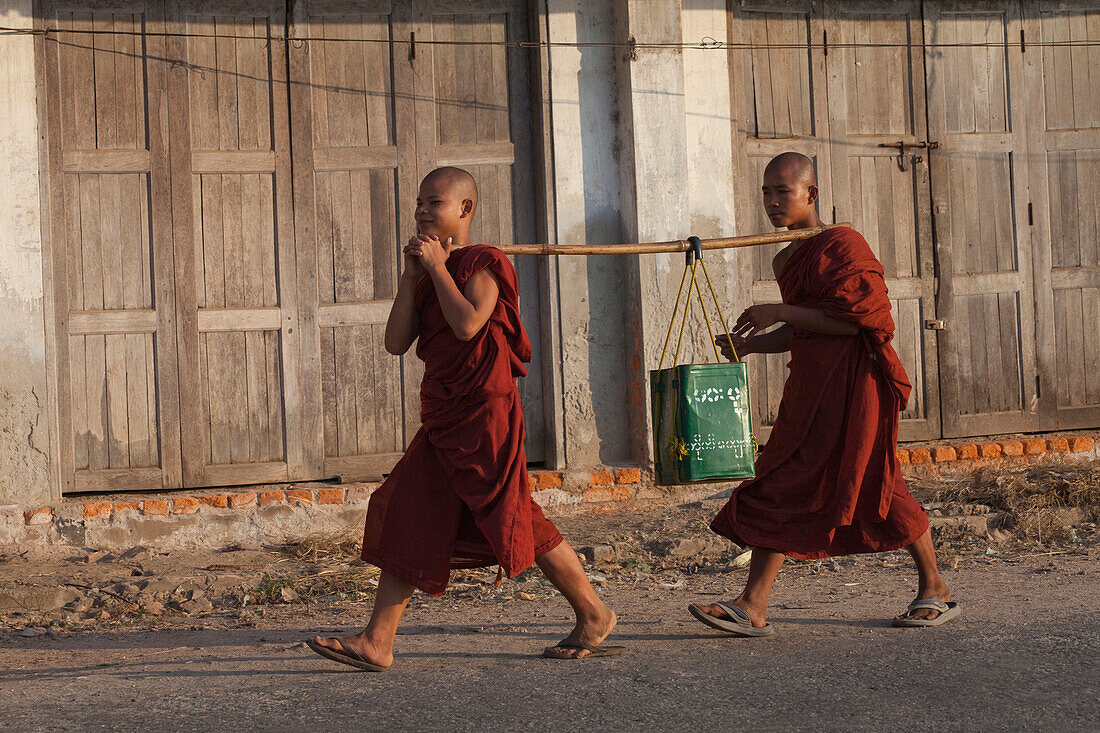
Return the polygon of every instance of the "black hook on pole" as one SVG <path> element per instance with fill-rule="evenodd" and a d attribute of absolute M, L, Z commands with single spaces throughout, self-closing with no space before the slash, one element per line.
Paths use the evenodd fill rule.
<path fill-rule="evenodd" d="M 696 236 L 690 236 L 687 240 L 691 248 L 686 251 L 686 264 L 689 268 L 694 262 L 702 259 L 702 240 Z"/>

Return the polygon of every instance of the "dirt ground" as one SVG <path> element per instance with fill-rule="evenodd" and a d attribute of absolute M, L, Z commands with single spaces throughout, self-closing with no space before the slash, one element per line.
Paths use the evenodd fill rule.
<path fill-rule="evenodd" d="M 772 596 L 771 619 L 778 631 L 768 640 L 732 639 L 696 623 L 685 611 L 687 602 L 734 596 L 745 578 L 747 554 L 709 532 L 707 523 L 723 499 L 557 518 L 556 522 L 584 559 L 592 581 L 622 619 L 614 639 L 630 648 L 623 657 L 574 663 L 538 659 L 539 651 L 569 631 L 569 608 L 535 569 L 495 587 L 495 569 L 454 573 L 452 588 L 441 599 L 415 594 L 398 640 L 396 665 L 385 674 L 362 674 L 315 656 L 300 644 L 308 635 L 360 628 L 368 614 L 378 571 L 355 560 L 355 538 L 315 537 L 286 548 L 201 550 L 169 554 L 138 547 L 122 552 L 57 548 L 0 552 L 0 730 L 40 730 L 229 727 L 290 730 L 377 727 L 453 730 L 613 727 L 664 730 L 672 727 L 750 725 L 767 729 L 875 729 L 892 728 L 1012 730 L 1036 725 L 1060 729 L 1094 729 L 1100 712 L 1100 538 L 1087 475 L 1069 469 L 915 486 L 931 513 L 942 567 L 964 612 L 957 621 L 938 629 L 894 630 L 887 623 L 912 598 L 916 578 L 905 552 L 786 563 Z"/>

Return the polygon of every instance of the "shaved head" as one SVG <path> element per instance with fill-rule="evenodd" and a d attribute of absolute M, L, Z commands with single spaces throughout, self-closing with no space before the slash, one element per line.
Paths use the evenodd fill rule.
<path fill-rule="evenodd" d="M 478 199 L 478 191 L 475 180 L 469 172 L 458 167 L 444 166 L 433 170 L 425 176 L 421 185 L 430 184 L 445 187 L 454 193 L 459 200 L 470 199 L 473 203 L 475 209 Z"/>
<path fill-rule="evenodd" d="M 784 152 L 772 159 L 768 164 L 764 172 L 765 178 L 770 174 L 779 176 L 788 181 L 802 183 L 808 187 L 817 185 L 815 168 L 811 159 L 801 153 L 793 152 Z"/>

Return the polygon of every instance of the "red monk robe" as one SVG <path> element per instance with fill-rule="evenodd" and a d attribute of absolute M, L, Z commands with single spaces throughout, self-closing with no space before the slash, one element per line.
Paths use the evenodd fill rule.
<path fill-rule="evenodd" d="M 823 310 L 830 317 L 860 326 L 855 336 L 817 334 L 796 328 L 791 339 L 789 372 L 773 431 L 757 462 L 757 477 L 742 483 L 710 525 L 714 531 L 742 546 L 761 547 L 803 559 L 891 550 L 911 544 L 928 529 L 927 515 L 907 490 L 896 454 L 899 412 L 905 408 L 912 387 L 890 342 L 895 332 L 882 268 L 863 237 L 850 227 L 831 229 L 805 243 L 791 254 L 777 277 L 784 303 Z"/>
<path fill-rule="evenodd" d="M 460 291 L 477 271 L 488 268 L 499 285 L 498 301 L 488 323 L 469 341 L 458 340 L 445 318 L 430 276 L 421 278 L 414 295 L 420 328 L 416 354 L 426 364 L 421 390 L 421 426 L 406 452 L 381 487 L 370 497 L 361 559 L 432 595 L 443 595 L 451 569 L 500 565 L 510 578 L 532 565 L 535 557 L 553 549 L 564 539 L 531 497 L 524 448 L 525 427 L 515 379 L 527 375 L 523 364 L 531 359 L 531 346 L 519 317 L 518 283 L 514 268 L 499 249 L 478 244 L 452 251 L 445 264 Z"/>

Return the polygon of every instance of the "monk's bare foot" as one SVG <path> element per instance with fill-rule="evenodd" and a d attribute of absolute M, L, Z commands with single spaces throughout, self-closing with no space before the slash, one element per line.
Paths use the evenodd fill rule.
<path fill-rule="evenodd" d="M 941 578 L 918 588 L 918 592 L 915 600 L 921 600 L 934 599 L 944 601 L 950 600 L 951 594 L 947 585 Z M 940 615 L 940 611 L 928 608 L 922 608 L 896 616 L 894 620 L 909 619 L 924 619 L 931 620 L 936 618 Z"/>
<path fill-rule="evenodd" d="M 762 628 L 767 625 L 766 618 L 766 609 L 751 606 L 740 598 L 729 603 L 740 609 L 746 613 L 752 623 L 753 627 Z M 696 608 L 706 614 L 722 620 L 735 621 L 724 609 L 717 605 L 691 604 Z"/>
<path fill-rule="evenodd" d="M 341 642 L 369 663 L 383 667 L 388 667 L 392 665 L 394 659 L 392 649 L 392 645 L 388 648 L 384 648 L 380 645 L 371 642 L 367 636 L 362 634 L 337 638 L 314 636 L 314 643 L 337 653 L 347 654 Z"/>
<path fill-rule="evenodd" d="M 602 608 L 590 615 L 579 617 L 576 626 L 562 642 L 584 643 L 593 646 L 599 646 L 614 629 L 617 623 L 617 616 L 610 608 L 601 603 Z M 591 654 L 590 650 L 563 646 L 559 644 L 545 650 L 556 656 L 569 657 L 580 659 L 587 657 Z"/>

